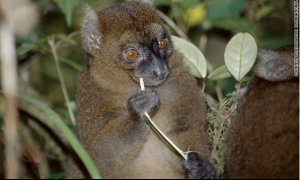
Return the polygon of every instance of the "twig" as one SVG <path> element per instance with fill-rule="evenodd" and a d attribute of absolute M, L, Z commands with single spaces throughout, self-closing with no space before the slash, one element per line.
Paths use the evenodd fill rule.
<path fill-rule="evenodd" d="M 221 135 L 221 131 L 222 133 L 224 123 L 227 118 L 230 117 L 231 113 L 232 115 L 232 112 L 228 113 L 228 111 L 225 116 L 223 115 L 221 115 L 221 122 L 220 127 L 217 133 L 216 138 L 213 149 L 211 155 L 211 159 L 214 157 L 216 157 L 216 146 L 217 148 Z"/>
<path fill-rule="evenodd" d="M 207 104 L 214 113 L 218 113 L 218 111 L 211 103 L 211 102 L 205 93 L 206 92 L 203 92 L 205 100 L 206 100 Z"/>
<path fill-rule="evenodd" d="M 204 93 L 205 88 L 207 81 L 206 82 L 205 78 L 202 77 L 202 93 Z"/>
<path fill-rule="evenodd" d="M 237 95 L 238 97 L 239 93 L 241 86 L 241 79 L 240 81 L 239 79 L 238 84 L 239 82 L 237 91 Z"/>
<path fill-rule="evenodd" d="M 215 86 L 215 90 L 218 98 L 220 101 L 224 98 L 220 87 L 217 83 Z"/>
<path fill-rule="evenodd" d="M 38 166 L 39 165 L 33 164 L 35 170 L 40 179 L 44 179 L 44 178 L 40 173 Z"/>
<path fill-rule="evenodd" d="M 81 34 L 81 31 L 77 30 L 79 31 L 75 31 L 69 34 L 68 37 L 72 38 L 73 37 Z M 62 40 L 59 40 L 56 44 L 55 46 L 56 48 L 60 46 L 63 42 L 66 42 Z"/>
<path fill-rule="evenodd" d="M 61 85 L 62 90 L 64 95 L 68 110 L 73 124 L 75 126 L 76 121 L 75 120 L 74 114 L 70 105 L 70 102 L 68 94 L 66 88 L 63 76 L 61 70 L 58 58 L 54 41 L 55 37 L 53 36 L 49 36 L 48 39 L 48 44 L 50 45 L 51 51 L 53 55 L 57 69 Z"/>

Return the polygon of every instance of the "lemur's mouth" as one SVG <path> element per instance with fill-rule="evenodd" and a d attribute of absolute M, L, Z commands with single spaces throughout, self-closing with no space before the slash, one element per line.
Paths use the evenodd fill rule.
<path fill-rule="evenodd" d="M 146 86 L 157 86 L 164 82 L 165 81 L 167 76 L 165 78 L 161 79 L 156 78 L 154 79 L 147 78 L 143 78 L 144 84 Z M 133 78 L 136 82 L 140 83 L 140 77 L 138 77 L 134 76 Z"/>

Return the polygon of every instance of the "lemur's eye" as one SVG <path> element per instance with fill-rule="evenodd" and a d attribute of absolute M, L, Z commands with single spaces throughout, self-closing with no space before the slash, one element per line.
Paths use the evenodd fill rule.
<path fill-rule="evenodd" d="M 166 48 L 167 44 L 167 42 L 166 38 L 162 38 L 159 42 L 158 45 L 159 49 L 163 49 Z"/>
<path fill-rule="evenodd" d="M 138 54 L 136 50 L 130 49 L 132 50 L 127 51 L 125 54 L 127 59 L 131 61 L 133 61 L 137 58 Z"/>

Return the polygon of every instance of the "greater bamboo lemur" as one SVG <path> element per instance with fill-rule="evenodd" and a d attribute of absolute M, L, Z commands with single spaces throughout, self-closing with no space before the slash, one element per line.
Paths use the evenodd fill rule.
<path fill-rule="evenodd" d="M 107 178 L 212 178 L 216 175 L 213 166 L 208 162 L 210 146 L 207 134 L 206 113 L 206 108 L 203 98 L 199 95 L 200 90 L 195 79 L 182 64 L 182 56 L 173 49 L 169 29 L 159 17 L 150 0 L 133 0 L 106 9 L 96 13 L 88 6 L 85 10 L 85 16 L 82 24 L 83 46 L 87 54 L 86 61 L 82 71 L 78 74 L 78 81 L 77 100 L 79 108 L 79 114 L 75 133 L 98 167 L 102 177 Z M 180 148 L 184 151 L 191 150 L 199 153 L 190 153 L 187 161 L 184 161 L 163 142 L 139 115 L 139 111 L 147 111 L 152 117 L 157 126 Z M 88 177 L 84 168 L 73 158 L 69 158 L 66 168 L 66 178 L 83 178 Z M 139 81 L 142 76 L 147 90 L 141 91 Z"/>
<path fill-rule="evenodd" d="M 294 51 L 292 47 L 279 49 L 278 51 L 262 50 L 258 55 L 259 61 L 249 85 L 246 93 L 241 102 L 241 104 L 227 132 L 226 139 L 226 163 L 232 178 L 245 179 L 258 179 L 266 178 L 271 179 L 276 178 L 284 179 L 288 178 L 299 179 L 299 77 L 294 77 L 294 64 L 293 53 Z"/>

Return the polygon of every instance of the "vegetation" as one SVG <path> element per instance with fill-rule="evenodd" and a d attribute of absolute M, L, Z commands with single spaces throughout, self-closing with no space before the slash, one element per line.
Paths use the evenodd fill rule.
<path fill-rule="evenodd" d="M 17 67 L 14 71 L 16 75 L 18 99 L 18 139 L 15 143 L 22 151 L 18 160 L 21 178 L 36 178 L 41 177 L 54 179 L 63 177 L 62 163 L 65 161 L 70 142 L 74 148 L 71 135 L 65 132 L 72 130 L 75 124 L 77 109 L 75 96 L 76 90 L 76 75 L 84 61 L 84 53 L 81 47 L 80 26 L 82 14 L 82 7 L 86 2 L 96 11 L 123 2 L 119 0 L 105 0 L 101 1 L 93 0 L 24 0 L 17 6 L 13 4 L 7 13 L 4 3 L 0 1 L 0 14 L 1 22 L 0 27 L 4 27 L 3 23 L 9 12 L 13 14 L 21 14 L 17 19 L 22 16 L 22 9 L 26 12 L 26 20 L 16 21 L 14 28 L 17 55 L 16 59 Z M 228 66 L 231 60 L 226 59 L 227 48 L 230 44 L 230 40 L 241 32 L 243 36 L 247 34 L 253 38 L 259 48 L 275 49 L 284 46 L 293 44 L 293 1 L 280 0 L 154 0 L 154 4 L 163 19 L 171 28 L 174 35 L 181 37 L 180 41 L 185 41 L 194 44 L 194 48 L 201 50 L 197 57 L 201 63 L 195 75 L 199 81 L 199 86 L 203 87 L 208 109 L 207 119 L 209 123 L 208 133 L 212 141 L 211 157 L 218 171 L 218 178 L 229 178 L 223 154 L 224 144 L 224 134 L 236 109 L 243 90 L 243 86 L 250 80 L 253 63 L 248 65 L 247 71 L 234 75 Z M 8 111 L 6 92 L 0 96 L 0 127 L 0 152 L 0 177 L 4 179 L 7 168 L 4 159 L 8 157 L 3 151 L 8 145 L 5 137 L 10 135 L 5 129 L 4 117 Z M 1 64 L 1 81 L 0 90 L 5 91 L 5 71 L 8 67 Z M 195 59 L 194 55 L 187 55 L 188 62 L 191 56 Z M 53 121 L 53 117 L 62 121 Z M 9 81 L 13 81 L 13 77 L 9 77 Z M 16 0 L 6 1 L 12 3 Z M 3 43 L 0 49 L 4 49 Z"/>

